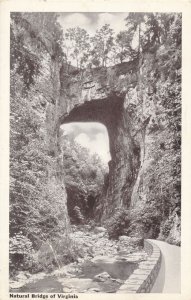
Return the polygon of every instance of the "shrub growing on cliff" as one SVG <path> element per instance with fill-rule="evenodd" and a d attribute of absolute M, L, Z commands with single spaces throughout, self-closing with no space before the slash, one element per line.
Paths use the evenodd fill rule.
<path fill-rule="evenodd" d="M 36 271 L 45 270 L 43 271 L 50 272 L 55 268 L 59 269 L 64 265 L 69 263 L 74 262 L 80 257 L 84 257 L 85 255 L 86 254 L 82 245 L 77 239 L 69 237 L 70 236 L 64 235 L 58 238 L 54 238 L 51 240 L 46 240 L 46 242 L 42 243 L 42 244 L 36 256 Z"/>
<path fill-rule="evenodd" d="M 144 207 L 140 207 L 131 210 L 130 221 L 130 222 L 128 230 L 128 235 L 133 236 L 137 236 L 145 238 L 157 238 L 160 231 L 160 226 L 162 218 L 160 209 L 156 202 L 157 201 L 153 201 L 149 203 L 144 203 Z"/>
<path fill-rule="evenodd" d="M 130 218 L 129 211 L 124 209 L 118 209 L 110 219 L 106 222 L 106 226 L 108 231 L 109 238 L 112 239 L 118 239 L 120 235 L 125 235 L 127 230 L 130 223 Z"/>
<path fill-rule="evenodd" d="M 32 256 L 34 252 L 33 245 L 32 247 L 32 242 L 25 236 L 20 232 L 11 237 L 9 243 L 9 251 L 10 257 L 9 255 L 10 263 L 9 267 L 10 269 L 10 276 L 14 275 L 15 271 L 16 270 L 27 269 L 31 268 L 32 264 Z"/>

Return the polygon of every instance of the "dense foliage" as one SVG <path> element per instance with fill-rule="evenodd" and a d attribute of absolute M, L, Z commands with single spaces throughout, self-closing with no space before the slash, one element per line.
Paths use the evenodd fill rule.
<path fill-rule="evenodd" d="M 181 45 L 181 15 L 171 13 L 167 14 L 163 13 L 127 13 L 127 16 L 124 22 L 126 26 L 126 30 L 121 31 L 115 35 L 114 31 L 111 27 L 111 24 L 106 24 L 97 30 L 95 34 L 90 36 L 86 30 L 78 27 L 70 28 L 66 30 L 62 44 L 62 48 L 65 56 L 66 62 L 82 69 L 88 67 L 94 67 L 109 66 L 126 61 L 130 61 L 138 57 L 140 58 L 142 53 L 145 51 L 154 51 L 161 45 L 173 43 Z"/>
<path fill-rule="evenodd" d="M 127 224 L 123 220 L 125 211 L 117 214 L 117 218 L 111 222 L 111 236 L 118 236 L 118 229 L 122 235 L 125 230 L 128 235 L 137 234 L 142 236 L 155 238 L 159 237 L 175 244 L 180 244 L 181 186 L 181 14 L 138 14 L 130 13 L 126 20 L 129 27 L 127 34 L 133 40 L 135 35 L 138 35 L 136 51 L 142 65 L 142 72 L 139 77 L 138 88 L 138 100 L 142 103 L 143 94 L 148 94 L 148 107 L 151 101 L 155 106 L 155 116 L 151 116 L 151 121 L 147 128 L 147 139 L 144 140 L 146 152 L 145 159 L 148 163 L 141 173 L 140 178 L 139 190 L 137 191 L 144 201 L 140 202 L 137 208 L 131 209 Z M 122 223 L 118 222 L 121 217 Z M 146 60 L 144 56 L 149 55 Z"/>
<path fill-rule="evenodd" d="M 171 235 L 173 235 L 173 228 L 176 218 L 180 216 L 181 194 L 181 14 L 160 14 L 157 20 L 151 20 L 153 34 L 152 35 L 156 40 L 158 47 L 156 48 L 155 61 L 152 71 L 148 77 L 148 79 L 153 85 L 155 101 L 160 108 L 157 112 L 157 121 L 150 130 L 153 135 L 155 144 L 152 148 L 152 152 L 153 162 L 143 175 L 145 184 L 149 190 L 148 204 L 145 207 L 147 217 L 149 208 L 153 206 L 153 216 L 157 209 L 158 217 L 152 224 L 158 228 L 153 235 L 156 236 L 159 229 L 163 232 L 160 237 L 168 240 L 170 238 L 171 242 L 176 243 L 180 243 L 180 220 L 176 231 L 178 236 L 173 238 Z M 174 220 L 169 227 L 169 231 L 163 231 L 163 224 L 168 223 L 173 214 Z"/>
<path fill-rule="evenodd" d="M 64 135 L 62 140 L 63 162 L 65 178 L 64 176 L 68 198 L 67 199 L 67 205 L 70 218 L 73 223 L 80 224 L 84 224 L 91 220 L 94 216 L 95 210 L 102 192 L 104 181 L 104 177 L 107 171 L 107 168 L 101 160 L 97 154 L 92 155 L 87 148 L 80 146 L 72 137 Z"/>
<path fill-rule="evenodd" d="M 67 221 L 65 217 L 65 208 L 63 204 L 63 196 L 64 198 L 63 188 L 58 182 L 53 180 L 52 166 L 56 164 L 56 159 L 49 152 L 47 140 L 47 135 L 45 127 L 46 108 L 52 101 L 52 95 L 54 92 L 54 82 L 51 81 L 51 69 L 48 70 L 56 57 L 60 60 L 61 50 L 58 40 L 62 39 L 62 31 L 57 23 L 55 14 L 27 14 L 13 13 L 11 16 L 11 59 L 10 82 L 10 233 L 11 271 L 28 265 L 28 260 L 32 254 L 31 248 L 37 250 L 42 246 L 42 243 L 52 239 L 62 233 L 65 234 Z"/>
<path fill-rule="evenodd" d="M 127 228 L 129 228 L 130 220 L 130 215 L 128 210 L 122 209 L 117 209 L 115 213 L 113 215 L 106 223 L 106 224 L 108 231 L 109 238 L 113 239 L 117 239 L 122 235 L 126 235 L 127 233 Z"/>

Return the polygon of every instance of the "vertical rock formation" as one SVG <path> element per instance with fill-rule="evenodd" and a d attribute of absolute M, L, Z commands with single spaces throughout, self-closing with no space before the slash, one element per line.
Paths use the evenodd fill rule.
<path fill-rule="evenodd" d="M 60 123 L 80 121 L 94 121 L 103 123 L 107 127 L 110 143 L 111 160 L 109 163 L 109 184 L 106 197 L 103 201 L 103 218 L 108 218 L 114 212 L 116 207 L 129 207 L 131 202 L 131 196 L 134 184 L 136 180 L 138 168 L 140 161 L 140 148 L 139 143 L 132 136 L 132 127 L 130 115 L 126 108 L 127 103 L 126 94 L 128 89 L 136 85 L 137 75 L 136 76 L 137 66 L 137 62 L 126 63 L 112 68 L 87 71 L 83 74 L 79 72 L 76 76 L 74 69 L 67 77 L 64 71 L 64 65 L 61 71 L 61 80 L 60 117 Z"/>
<path fill-rule="evenodd" d="M 63 171 L 58 139 L 58 117 L 57 115 L 60 96 L 60 86 L 59 73 L 61 65 L 60 50 L 54 38 L 56 30 L 54 13 L 43 14 L 33 13 L 11 13 L 11 20 L 11 102 L 11 116 L 10 159 L 11 164 L 10 173 L 11 178 L 10 193 L 10 235 L 13 236 L 22 231 L 23 234 L 33 242 L 33 246 L 38 248 L 42 242 L 60 233 L 60 227 L 65 234 L 69 228 L 69 221 L 66 203 L 66 193 L 64 184 Z"/>

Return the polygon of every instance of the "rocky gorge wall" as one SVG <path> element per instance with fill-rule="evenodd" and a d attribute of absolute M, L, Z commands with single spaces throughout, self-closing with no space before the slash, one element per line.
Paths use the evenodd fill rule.
<path fill-rule="evenodd" d="M 58 129 L 61 124 L 69 122 L 88 121 L 94 121 L 103 123 L 106 127 L 108 131 L 110 142 L 111 161 L 109 163 L 109 172 L 108 187 L 101 202 L 100 214 L 103 221 L 113 215 L 116 209 L 121 208 L 140 211 L 144 208 L 149 208 L 152 215 L 159 208 L 151 206 L 156 200 L 151 198 L 152 186 L 152 180 L 155 180 L 156 164 L 158 160 L 157 153 L 161 153 L 161 149 L 172 134 L 166 127 L 166 122 L 165 110 L 162 104 L 162 100 L 157 90 L 157 84 L 161 84 L 156 79 L 156 53 L 147 52 L 142 55 L 141 59 L 123 63 L 112 67 L 95 69 L 91 69 L 81 72 L 71 67 L 69 71 L 67 65 L 62 65 L 60 72 L 60 97 L 57 106 L 57 120 L 55 124 Z M 160 228 L 160 222 L 164 221 L 165 217 L 165 206 L 163 212 L 159 212 L 159 221 L 157 218 L 152 220 L 149 225 L 143 226 L 139 231 L 147 237 L 155 237 L 159 234 Z M 161 191 L 160 200 L 162 204 L 163 193 Z M 163 166 L 159 165 L 158 168 L 162 170 Z M 172 176 L 170 169 L 168 176 Z M 176 218 L 179 217 L 175 212 Z"/>
<path fill-rule="evenodd" d="M 72 69 L 68 72 L 67 67 L 63 65 L 60 70 L 60 97 L 57 106 L 57 120 L 55 124 L 58 129 L 61 124 L 69 122 L 86 121 L 94 121 L 103 123 L 107 128 L 110 141 L 111 160 L 109 163 L 109 182 L 107 191 L 101 207 L 102 213 L 102 219 L 108 218 L 114 213 L 116 208 L 122 207 L 131 209 L 143 206 L 149 199 L 149 195 L 150 191 L 148 182 L 150 178 L 155 171 L 152 167 L 155 157 L 157 151 L 160 151 L 160 141 L 157 141 L 157 135 L 166 134 L 165 127 L 164 109 L 158 100 L 158 96 L 156 92 L 156 87 L 150 79 L 155 61 L 155 54 L 149 53 L 145 53 L 141 60 L 137 60 L 117 65 L 113 67 L 88 70 L 82 72 Z M 151 173 L 149 179 L 143 177 L 147 170 Z"/>

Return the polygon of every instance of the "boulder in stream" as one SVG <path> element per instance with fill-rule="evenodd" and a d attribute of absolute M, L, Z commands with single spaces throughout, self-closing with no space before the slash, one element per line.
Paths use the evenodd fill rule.
<path fill-rule="evenodd" d="M 111 277 L 107 272 L 103 272 L 99 274 L 98 274 L 94 277 L 94 281 L 101 282 L 103 282 L 109 279 L 111 279 Z"/>

